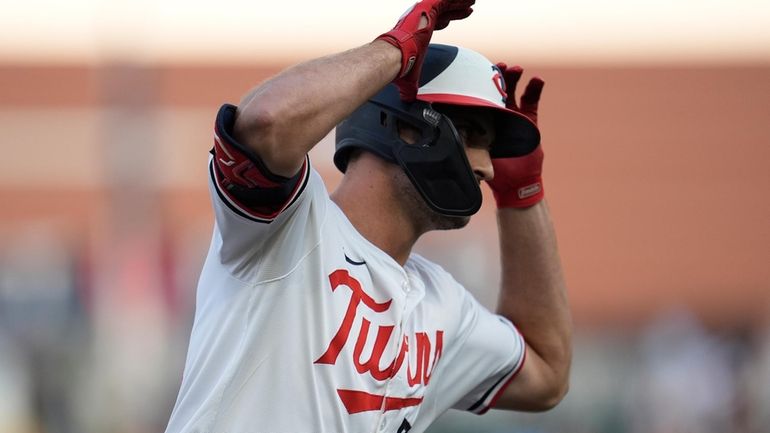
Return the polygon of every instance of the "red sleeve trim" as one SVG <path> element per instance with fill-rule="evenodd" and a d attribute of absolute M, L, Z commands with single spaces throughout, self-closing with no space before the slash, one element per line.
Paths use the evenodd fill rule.
<path fill-rule="evenodd" d="M 508 379 L 503 383 L 502 387 L 496 392 L 491 400 L 488 405 L 483 406 L 481 411 L 476 413 L 480 415 L 485 413 L 490 409 L 495 407 L 497 402 L 510 384 L 517 376 L 524 364 L 526 357 L 527 352 L 525 345 L 523 354 L 521 360 L 517 367 L 513 371 Z"/>

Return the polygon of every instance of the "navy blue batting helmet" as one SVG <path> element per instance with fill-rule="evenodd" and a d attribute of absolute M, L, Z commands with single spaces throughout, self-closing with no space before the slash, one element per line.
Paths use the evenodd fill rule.
<path fill-rule="evenodd" d="M 488 109 L 495 115 L 495 139 L 490 150 L 490 157 L 495 158 L 527 155 L 538 146 L 540 139 L 539 129 L 526 117 L 507 108 L 505 83 L 500 70 L 480 53 L 467 49 L 448 45 L 432 44 L 428 48 L 421 73 L 416 101 L 407 104 L 400 99 L 398 89 L 391 83 L 339 124 L 336 129 L 336 148 L 333 163 L 344 173 L 351 153 L 355 148 L 369 151 L 390 162 L 400 165 L 428 205 L 435 211 L 446 215 L 467 216 L 476 213 L 481 205 L 482 197 L 478 182 L 465 155 L 463 144 L 451 121 L 441 113 L 441 105 L 476 107 Z M 414 143 L 407 143 L 399 136 L 399 123 L 405 123 L 417 131 L 420 138 Z"/>

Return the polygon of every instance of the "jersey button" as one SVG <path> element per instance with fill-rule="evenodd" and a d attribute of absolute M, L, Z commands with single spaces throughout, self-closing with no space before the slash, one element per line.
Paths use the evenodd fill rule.
<path fill-rule="evenodd" d="M 410 290 L 410 288 L 408 280 L 404 280 L 401 285 L 403 290 L 406 292 L 409 292 Z"/>

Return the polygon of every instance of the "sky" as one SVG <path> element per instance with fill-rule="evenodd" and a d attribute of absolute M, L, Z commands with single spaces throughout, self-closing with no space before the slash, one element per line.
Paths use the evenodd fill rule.
<path fill-rule="evenodd" d="M 257 0 L 202 1 L 192 0 L 28 0 L 6 2 L 0 15 L 0 62 L 91 63 L 118 59 L 154 63 L 217 61 L 254 63 L 266 58 L 276 61 L 291 61 L 338 51 L 365 43 L 389 29 L 412 1 L 326 0 L 261 1 Z M 435 34 L 434 41 L 464 45 L 489 54 L 514 52 L 527 62 L 579 64 L 653 62 L 674 63 L 751 63 L 770 64 L 770 0 L 646 0 L 610 1 L 540 0 L 534 1 L 478 0 L 471 17 Z"/>

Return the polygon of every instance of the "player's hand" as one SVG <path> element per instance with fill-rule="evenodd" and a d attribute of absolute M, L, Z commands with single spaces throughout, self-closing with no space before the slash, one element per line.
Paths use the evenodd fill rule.
<path fill-rule="evenodd" d="M 416 98 L 418 82 L 425 53 L 434 30 L 439 30 L 448 26 L 450 21 L 462 19 L 468 17 L 473 11 L 471 7 L 476 0 L 422 0 L 411 7 L 400 19 L 393 29 L 377 38 L 385 41 L 400 49 L 402 54 L 402 66 L 398 76 L 394 82 L 399 89 L 402 100 L 409 102 Z"/>
<path fill-rule="evenodd" d="M 533 206 L 544 198 L 544 191 L 542 181 L 542 167 L 544 156 L 542 148 L 539 144 L 531 153 L 520 157 L 496 158 L 492 160 L 494 171 L 494 178 L 488 182 L 493 192 L 498 208 L 523 208 Z M 538 106 L 544 83 L 542 79 L 538 77 L 532 78 L 527 85 L 518 104 L 515 95 L 516 86 L 524 70 L 519 66 L 507 67 L 506 63 L 498 63 L 506 84 L 507 98 L 506 108 L 519 112 L 528 118 L 536 125 L 538 120 Z"/>

